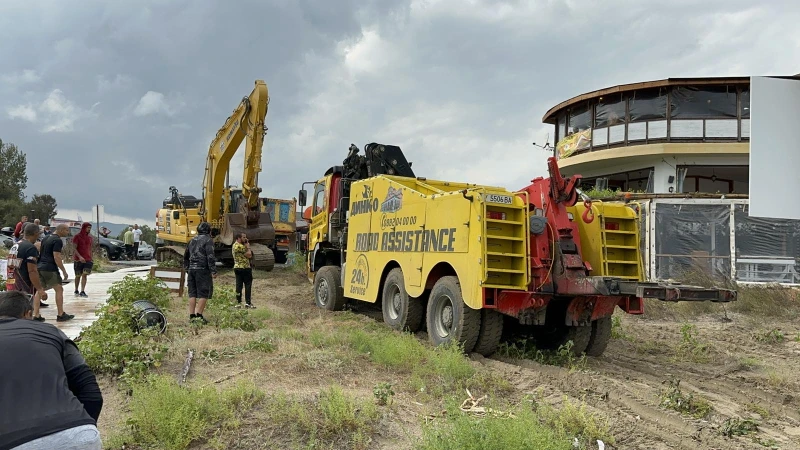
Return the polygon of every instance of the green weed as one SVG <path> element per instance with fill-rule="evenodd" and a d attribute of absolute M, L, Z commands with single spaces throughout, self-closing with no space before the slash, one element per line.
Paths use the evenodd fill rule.
<path fill-rule="evenodd" d="M 743 436 L 758 431 L 758 423 L 752 419 L 728 418 L 723 424 L 719 432 L 724 436 L 728 437 L 739 436 Z"/>
<path fill-rule="evenodd" d="M 268 399 L 265 409 L 271 423 L 288 433 L 295 442 L 304 443 L 308 448 L 320 446 L 320 440 L 335 448 L 366 449 L 371 441 L 371 435 L 377 430 L 380 413 L 375 404 L 355 398 L 347 394 L 339 387 L 332 386 L 320 392 L 316 399 L 300 399 L 280 393 Z"/>
<path fill-rule="evenodd" d="M 681 327 L 680 331 L 682 338 L 681 342 L 676 349 L 676 356 L 681 359 L 699 363 L 709 362 L 709 348 L 707 344 L 701 342 L 697 337 L 697 329 L 694 324 L 684 323 Z"/>
<path fill-rule="evenodd" d="M 498 354 L 506 357 L 518 359 L 530 359 L 542 364 L 558 366 L 567 368 L 571 371 L 584 370 L 587 366 L 587 358 L 585 354 L 576 356 L 572 350 L 574 344 L 571 340 L 560 346 L 555 350 L 541 350 L 536 347 L 533 341 L 526 339 L 520 339 L 515 342 L 505 343 L 501 343 L 498 349 Z"/>
<path fill-rule="evenodd" d="M 661 402 L 661 406 L 665 408 L 674 410 L 683 414 L 686 414 L 695 418 L 706 418 L 712 409 L 711 405 L 706 401 L 700 398 L 695 398 L 693 394 L 684 394 L 680 388 L 680 380 L 673 378 L 668 381 L 668 388 L 661 391 L 660 396 Z"/>
<path fill-rule="evenodd" d="M 167 450 L 186 450 L 192 443 L 201 442 L 210 438 L 212 429 L 237 427 L 234 418 L 244 410 L 251 408 L 264 398 L 264 394 L 248 383 L 240 383 L 231 388 L 220 391 L 213 387 L 198 388 L 180 387 L 171 377 L 161 376 L 150 376 L 145 381 L 133 384 L 132 395 L 129 402 L 130 414 L 125 432 L 113 437 L 110 441 L 117 445 L 121 443 L 135 443 L 146 448 L 155 448 Z"/>
<path fill-rule="evenodd" d="M 770 344 L 776 344 L 785 341 L 786 337 L 782 331 L 778 329 L 770 329 L 772 330 L 756 332 L 753 336 L 754 340 L 761 343 Z"/>

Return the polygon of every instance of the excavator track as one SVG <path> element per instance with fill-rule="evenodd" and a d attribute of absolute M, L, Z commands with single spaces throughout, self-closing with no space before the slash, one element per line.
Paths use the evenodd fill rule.
<path fill-rule="evenodd" d="M 250 245 L 250 249 L 252 253 L 252 264 L 255 269 L 264 270 L 268 272 L 273 270 L 275 262 L 275 257 L 273 252 L 267 245 L 251 243 Z"/>
<path fill-rule="evenodd" d="M 184 255 L 186 248 L 182 246 L 163 246 L 156 249 L 155 260 L 158 262 L 163 262 L 172 259 L 177 262 L 182 264 Z"/>

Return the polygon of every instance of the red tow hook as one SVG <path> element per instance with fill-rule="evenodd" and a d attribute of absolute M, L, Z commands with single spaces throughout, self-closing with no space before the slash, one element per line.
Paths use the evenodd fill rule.
<path fill-rule="evenodd" d="M 587 224 L 591 223 L 594 219 L 594 215 L 592 209 L 592 204 L 591 200 L 584 200 L 584 207 L 586 208 L 582 216 L 583 221 Z"/>

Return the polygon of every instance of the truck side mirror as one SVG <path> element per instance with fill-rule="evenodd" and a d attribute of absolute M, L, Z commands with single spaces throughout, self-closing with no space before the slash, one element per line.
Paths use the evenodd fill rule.
<path fill-rule="evenodd" d="M 299 205 L 302 207 L 306 206 L 307 198 L 307 191 L 305 190 L 301 190 L 300 189 L 298 198 L 299 200 Z"/>

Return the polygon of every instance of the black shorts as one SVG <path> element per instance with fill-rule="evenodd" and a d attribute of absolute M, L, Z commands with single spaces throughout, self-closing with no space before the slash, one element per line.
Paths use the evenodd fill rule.
<path fill-rule="evenodd" d="M 210 270 L 188 270 L 187 283 L 189 298 L 203 298 L 208 299 L 212 297 L 213 293 L 213 278 Z"/>
<path fill-rule="evenodd" d="M 82 262 L 78 261 L 74 261 L 74 270 L 76 279 L 79 275 L 86 274 L 86 275 L 91 274 L 93 266 L 93 262 L 91 261 Z"/>

